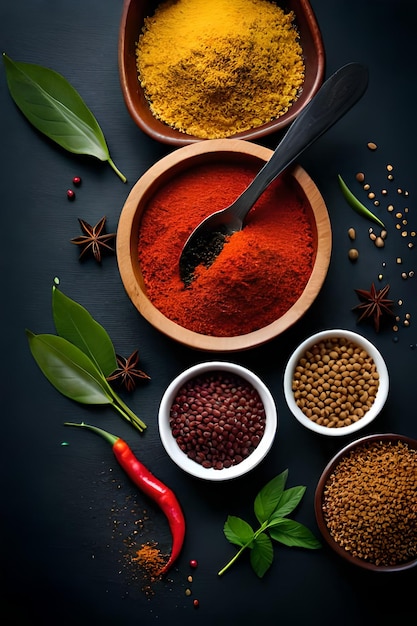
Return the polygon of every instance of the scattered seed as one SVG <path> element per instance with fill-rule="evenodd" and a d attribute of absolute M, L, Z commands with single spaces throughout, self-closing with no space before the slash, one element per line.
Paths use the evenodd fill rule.
<path fill-rule="evenodd" d="M 365 179 L 365 177 L 364 173 L 360 172 L 359 171 L 356 175 L 356 179 L 357 181 L 362 183 Z"/>
<path fill-rule="evenodd" d="M 377 145 L 373 142 L 368 142 L 367 147 L 371 150 L 373 151 L 377 149 Z"/>
<path fill-rule="evenodd" d="M 390 205 L 388 205 L 387 209 L 390 213 L 391 212 L 394 210 L 394 207 L 391 203 Z"/>
<path fill-rule="evenodd" d="M 196 608 L 200 607 L 199 606 L 199 601 L 198 599 L 194 599 L 193 602 L 193 606 Z"/>
<path fill-rule="evenodd" d="M 67 192 L 67 198 L 72 201 L 73 200 L 75 199 L 75 193 L 72 189 L 68 189 Z"/>
<path fill-rule="evenodd" d="M 393 167 L 391 164 L 388 164 L 386 167 L 387 170 L 391 172 L 394 168 Z"/>
<path fill-rule="evenodd" d="M 407 279 L 407 273 L 405 272 L 404 271 L 401 275 L 401 276 L 403 279 Z"/>
<path fill-rule="evenodd" d="M 75 176 L 72 181 L 74 185 L 79 186 L 81 183 L 81 178 L 79 176 Z"/>
<path fill-rule="evenodd" d="M 383 275 L 381 274 L 378 275 L 378 280 L 381 281 L 382 281 L 383 277 Z"/>
<path fill-rule="evenodd" d="M 368 195 L 369 200 L 370 199 L 374 199 L 375 198 L 375 194 L 374 192 L 370 192 Z"/>
<path fill-rule="evenodd" d="M 384 247 L 385 243 L 384 244 L 384 240 L 381 236 L 377 236 L 375 240 L 375 245 L 379 248 L 380 248 Z"/>
<path fill-rule="evenodd" d="M 382 195 L 387 195 L 387 193 L 388 193 L 386 189 L 382 189 L 381 192 Z"/>
<path fill-rule="evenodd" d="M 387 237 L 387 232 L 384 228 L 381 232 L 380 237 L 381 235 L 381 238 L 385 240 Z"/>
<path fill-rule="evenodd" d="M 380 204 L 379 200 L 375 200 L 373 203 L 374 206 L 378 207 Z"/>
<path fill-rule="evenodd" d="M 358 249 L 352 248 L 348 250 L 348 256 L 351 261 L 355 261 L 358 259 L 359 255 Z"/>
<path fill-rule="evenodd" d="M 398 264 L 402 264 L 402 259 L 401 257 L 397 257 L 396 262 Z"/>
<path fill-rule="evenodd" d="M 409 277 L 413 277 L 414 275 L 414 271 L 412 270 L 410 270 L 408 274 Z"/>
<path fill-rule="evenodd" d="M 369 185 L 368 183 L 364 185 L 363 188 L 366 192 L 367 191 L 370 189 L 370 183 Z"/>
<path fill-rule="evenodd" d="M 355 240 L 356 236 L 356 232 L 354 228 L 352 226 L 348 231 L 348 235 L 351 240 Z"/>
<path fill-rule="evenodd" d="M 188 596 L 190 596 L 192 594 L 191 589 L 187 588 L 185 591 L 185 595 Z"/>
<path fill-rule="evenodd" d="M 398 188 L 397 191 L 397 193 L 401 195 L 403 192 L 404 191 L 400 188 Z"/>
<path fill-rule="evenodd" d="M 187 578 L 187 580 L 190 584 L 191 583 L 193 582 L 193 578 L 190 574 Z"/>
<path fill-rule="evenodd" d="M 197 568 L 198 564 L 197 560 L 193 559 L 191 560 L 190 560 L 189 564 L 193 569 Z"/>
<path fill-rule="evenodd" d="M 390 174 L 387 176 L 388 180 L 393 180 L 394 178 L 395 177 L 391 174 Z"/>

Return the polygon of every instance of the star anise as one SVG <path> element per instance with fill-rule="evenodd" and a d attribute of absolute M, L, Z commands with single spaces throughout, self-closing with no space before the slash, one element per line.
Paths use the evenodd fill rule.
<path fill-rule="evenodd" d="M 382 318 L 395 316 L 391 308 L 395 302 L 387 298 L 390 288 L 389 284 L 379 290 L 376 289 L 374 283 L 372 283 L 370 290 L 354 289 L 362 302 L 352 309 L 360 313 L 358 320 L 359 323 L 366 318 L 372 318 L 376 332 L 379 332 Z"/>
<path fill-rule="evenodd" d="M 107 381 L 120 383 L 129 392 L 134 390 L 139 380 L 149 380 L 150 378 L 146 373 L 139 369 L 137 367 L 139 360 L 138 350 L 135 350 L 127 359 L 121 356 L 116 354 L 116 358 L 118 367 L 111 375 L 107 377 Z"/>
<path fill-rule="evenodd" d="M 106 219 L 105 215 L 95 226 L 92 226 L 79 217 L 78 220 L 82 229 L 85 234 L 70 240 L 73 244 L 84 246 L 79 257 L 81 259 L 86 253 L 90 252 L 98 263 L 101 263 L 102 253 L 102 249 L 113 252 L 114 250 L 107 242 L 115 238 L 117 233 L 112 233 L 108 234 L 104 232 Z"/>

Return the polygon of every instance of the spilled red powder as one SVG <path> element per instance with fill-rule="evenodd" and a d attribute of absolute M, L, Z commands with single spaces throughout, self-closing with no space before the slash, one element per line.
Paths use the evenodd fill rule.
<path fill-rule="evenodd" d="M 154 305 L 168 318 L 189 330 L 211 336 L 233 336 L 245 334 L 264 327 L 283 315 L 300 297 L 312 272 L 315 253 L 311 212 L 301 189 L 293 178 L 284 175 L 270 185 L 247 216 L 243 230 L 233 234 L 210 268 L 199 267 L 195 279 L 186 289 L 179 276 L 179 257 L 184 243 L 195 226 L 208 215 L 230 204 L 249 184 L 259 169 L 257 164 L 239 165 L 220 163 L 197 166 L 177 175 L 150 199 L 142 217 L 138 246 L 139 260 L 148 297 Z"/>

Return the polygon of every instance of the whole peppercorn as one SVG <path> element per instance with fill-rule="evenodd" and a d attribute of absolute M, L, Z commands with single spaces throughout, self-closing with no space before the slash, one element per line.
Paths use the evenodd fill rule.
<path fill-rule="evenodd" d="M 67 198 L 72 201 L 75 199 L 75 193 L 72 189 L 68 189 L 67 192 Z"/>
<path fill-rule="evenodd" d="M 75 176 L 72 181 L 74 185 L 79 186 L 81 183 L 81 178 L 79 176 Z"/>

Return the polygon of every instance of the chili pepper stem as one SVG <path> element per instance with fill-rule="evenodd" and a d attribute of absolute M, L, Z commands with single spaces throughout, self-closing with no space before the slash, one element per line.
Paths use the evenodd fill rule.
<path fill-rule="evenodd" d="M 63 426 L 72 426 L 85 428 L 92 431 L 101 436 L 109 443 L 113 446 L 119 438 L 105 430 L 95 426 L 87 424 L 83 422 L 79 423 L 65 422 Z"/>

